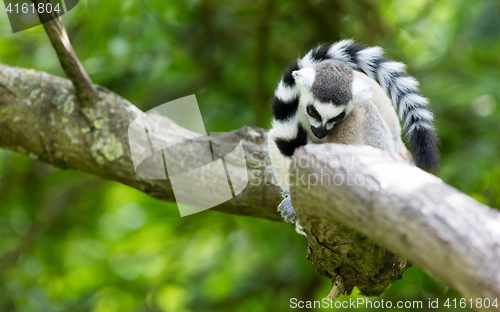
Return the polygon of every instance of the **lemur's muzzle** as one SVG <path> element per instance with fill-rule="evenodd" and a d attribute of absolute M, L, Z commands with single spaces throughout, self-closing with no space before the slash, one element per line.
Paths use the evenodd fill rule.
<path fill-rule="evenodd" d="M 313 126 L 311 126 L 312 133 L 319 139 L 325 138 L 328 133 L 328 131 L 325 127 L 321 126 L 317 128 Z"/>

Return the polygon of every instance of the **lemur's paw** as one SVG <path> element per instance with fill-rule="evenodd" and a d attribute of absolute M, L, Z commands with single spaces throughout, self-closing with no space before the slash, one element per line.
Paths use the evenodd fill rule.
<path fill-rule="evenodd" d="M 290 191 L 289 189 L 286 189 L 284 193 L 285 197 L 279 205 L 278 208 L 278 212 L 280 212 L 282 217 L 283 217 L 286 222 L 293 224 L 297 222 L 297 219 L 295 211 L 291 202 Z"/>

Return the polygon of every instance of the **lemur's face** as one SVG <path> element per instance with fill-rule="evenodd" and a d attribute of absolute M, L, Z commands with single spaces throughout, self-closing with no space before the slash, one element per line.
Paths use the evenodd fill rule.
<path fill-rule="evenodd" d="M 325 61 L 320 63 L 313 68 L 303 68 L 292 73 L 300 90 L 299 113 L 299 120 L 304 127 L 309 127 L 313 135 L 320 139 L 325 138 L 337 122 L 341 122 L 354 109 L 355 103 L 361 99 L 360 94 L 365 98 L 372 88 L 359 79 L 355 79 L 352 69 L 343 63 L 336 61 Z"/>
<path fill-rule="evenodd" d="M 326 137 L 335 124 L 343 120 L 350 112 L 353 108 L 353 105 L 349 103 L 339 105 L 335 105 L 331 103 L 319 101 L 312 96 L 311 92 L 301 92 L 301 96 L 299 104 L 299 119 L 304 127 L 310 127 L 311 132 L 319 139 Z"/>
<path fill-rule="evenodd" d="M 337 107 L 330 105 L 316 102 L 311 104 L 306 107 L 306 112 L 307 112 L 309 121 L 311 125 L 311 131 L 318 139 L 322 139 L 326 136 L 336 123 L 341 121 L 347 116 L 346 109 L 347 107 L 342 105 Z"/>

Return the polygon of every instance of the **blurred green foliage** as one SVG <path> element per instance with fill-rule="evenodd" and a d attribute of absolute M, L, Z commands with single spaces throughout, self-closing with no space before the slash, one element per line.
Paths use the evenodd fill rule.
<path fill-rule="evenodd" d="M 93 81 L 114 91 L 144 110 L 185 95 L 196 94 L 208 131 L 228 131 L 245 125 L 270 126 L 269 100 L 283 69 L 294 59 L 318 43 L 352 37 L 365 44 L 383 46 L 390 58 L 406 62 L 410 73 L 420 81 L 423 94 L 430 98 L 441 140 L 442 161 L 439 177 L 488 206 L 500 208 L 500 111 L 497 107 L 500 96 L 500 2 L 496 0 L 400 0 L 304 1 L 264 0 L 216 1 L 212 0 L 150 1 L 83 1 L 63 18 L 73 45 Z M 321 300 L 329 290 L 330 282 L 316 273 L 305 259 L 307 241 L 286 224 L 207 211 L 181 218 L 175 204 L 160 202 L 128 187 L 79 172 L 59 170 L 21 155 L 0 150 L 0 311 L 280 311 L 289 309 L 290 297 L 302 300 Z M 41 26 L 11 35 L 4 8 L 0 12 L 0 63 L 39 70 L 63 76 L 56 56 Z M 411 268 L 383 296 L 383 300 L 422 300 L 426 312 L 428 300 L 439 299 L 441 308 L 433 311 L 470 311 L 466 309 L 441 309 L 446 298 L 460 298 L 459 294 L 417 268 Z M 355 309 L 359 311 L 380 311 L 384 309 Z M 350 298 L 360 297 L 356 289 Z"/>

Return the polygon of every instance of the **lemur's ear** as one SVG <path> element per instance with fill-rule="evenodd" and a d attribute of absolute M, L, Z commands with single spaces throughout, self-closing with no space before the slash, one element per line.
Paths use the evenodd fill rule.
<path fill-rule="evenodd" d="M 363 100 L 368 99 L 372 97 L 372 87 L 367 83 L 361 79 L 357 77 L 354 77 L 352 87 L 353 101 L 357 102 Z"/>
<path fill-rule="evenodd" d="M 297 83 L 305 87 L 310 90 L 314 81 L 315 75 L 315 71 L 311 68 L 303 68 L 299 70 L 297 70 L 292 72 L 292 75 Z"/>

